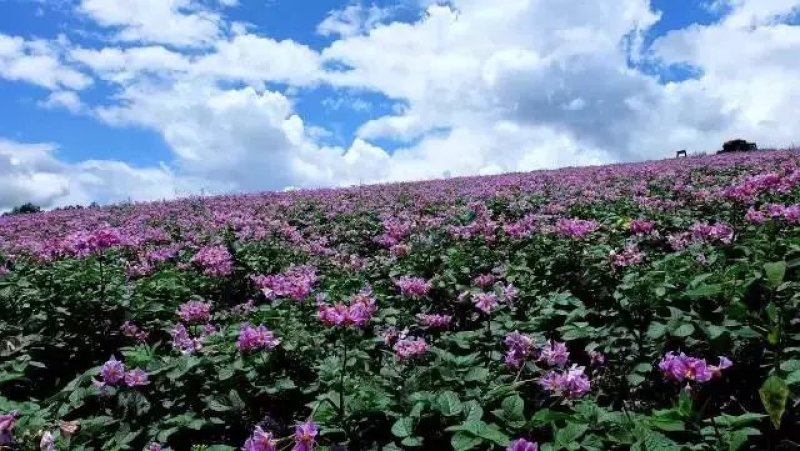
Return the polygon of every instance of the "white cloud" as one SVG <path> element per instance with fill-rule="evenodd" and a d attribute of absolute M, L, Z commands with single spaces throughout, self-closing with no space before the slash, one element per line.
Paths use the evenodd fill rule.
<path fill-rule="evenodd" d="M 336 35 L 344 37 L 366 33 L 375 27 L 380 23 L 389 18 L 391 14 L 389 8 L 381 8 L 374 4 L 367 7 L 360 3 L 352 3 L 343 8 L 330 11 L 326 17 L 317 27 L 317 32 L 324 36 L 334 36 Z"/>
<path fill-rule="evenodd" d="M 49 109 L 54 109 L 63 108 L 73 113 L 77 113 L 84 110 L 84 106 L 79 97 L 74 91 L 55 91 L 50 93 L 48 97 L 43 101 L 39 102 L 39 106 Z"/>
<path fill-rule="evenodd" d="M 800 62 L 800 27 L 784 23 L 800 2 L 783 0 L 724 0 L 715 5 L 724 12 L 719 22 L 673 31 L 645 49 L 643 35 L 660 17 L 647 0 L 585 0 L 579 6 L 559 0 L 521 0 L 426 2 L 427 12 L 414 23 L 392 22 L 387 11 L 357 2 L 328 14 L 316 31 L 336 39 L 320 52 L 294 40 L 277 40 L 259 33 L 252 25 L 230 24 L 204 0 L 133 1 L 83 0 L 80 11 L 116 31 L 114 39 L 129 42 L 104 48 L 72 48 L 67 59 L 112 86 L 115 91 L 100 104 L 83 105 L 64 75 L 50 79 L 27 76 L 26 80 L 55 90 L 41 105 L 89 113 L 115 127 L 144 127 L 161 135 L 174 156 L 167 167 L 135 168 L 120 162 L 96 161 L 67 165 L 52 156 L 52 147 L 38 148 L 38 162 L 8 169 L 9 174 L 33 174 L 49 178 L 40 192 L 27 194 L 55 204 L 65 199 L 124 198 L 126 191 L 149 198 L 194 192 L 220 192 L 322 186 L 500 172 L 670 156 L 675 149 L 710 150 L 736 134 L 763 144 L 789 144 L 800 123 L 794 112 L 800 99 Z M 348 106 L 361 112 L 373 111 L 359 102 L 358 92 L 376 92 L 402 108 L 361 123 L 351 144 L 343 147 L 320 145 L 331 132 L 305 122 L 293 103 L 323 83 L 337 90 L 321 106 L 337 112 Z M 0 42 L 0 75 L 7 78 L 3 55 L 50 55 L 61 69 L 84 74 L 65 66 L 59 45 L 14 39 Z M 663 84 L 634 65 L 689 65 L 700 70 L 698 79 Z M 391 139 L 400 147 L 389 153 L 375 143 Z M 218 7 L 235 6 L 231 0 L 217 0 Z M 57 169 L 39 170 L 46 163 Z"/>
<path fill-rule="evenodd" d="M 64 163 L 56 157 L 57 146 L 49 143 L 20 143 L 0 138 L 0 212 L 28 202 L 47 207 L 79 204 L 86 205 L 94 201 L 106 202 L 158 200 L 198 192 L 199 181 L 177 175 L 166 167 L 136 168 L 122 162 L 114 161 L 91 160 L 75 164 Z"/>
<path fill-rule="evenodd" d="M 217 39 L 221 34 L 221 18 L 219 14 L 204 9 L 199 2 L 192 0 L 81 0 L 77 10 L 102 26 L 117 29 L 114 39 L 127 42 L 162 43 L 178 46 L 194 47 L 207 45 Z"/>
<path fill-rule="evenodd" d="M 41 40 L 26 40 L 20 37 L 11 36 L 0 33 L 0 78 L 17 81 L 23 81 L 51 89 L 62 87 L 74 89 L 82 89 L 91 84 L 91 79 L 82 73 L 68 66 L 63 62 L 56 44 Z"/>

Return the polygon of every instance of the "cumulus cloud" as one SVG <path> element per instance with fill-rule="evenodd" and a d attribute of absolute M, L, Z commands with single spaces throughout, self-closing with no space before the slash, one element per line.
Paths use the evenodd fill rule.
<path fill-rule="evenodd" d="M 17 36 L 11 36 L 0 33 L 0 79 L 28 82 L 49 89 L 56 89 L 60 87 L 75 89 L 82 89 L 91 84 L 91 79 L 81 72 L 70 67 L 64 63 L 59 50 L 59 44 L 42 40 L 27 40 Z"/>
<path fill-rule="evenodd" d="M 101 25 L 115 30 L 114 39 L 127 42 L 162 43 L 180 46 L 195 47 L 205 45 L 213 41 L 221 35 L 221 18 L 219 14 L 206 10 L 200 2 L 189 0 L 81 0 L 78 6 L 78 11 Z M 232 5 L 231 1 L 223 1 L 223 5 Z"/>
<path fill-rule="evenodd" d="M 391 14 L 389 8 L 381 8 L 374 4 L 367 7 L 360 3 L 352 3 L 343 8 L 330 11 L 326 17 L 317 27 L 317 32 L 322 35 L 327 36 L 334 36 L 336 35 L 344 37 L 365 33 L 372 29 L 378 24 L 389 18 Z"/>
<path fill-rule="evenodd" d="M 559 0 L 427 1 L 419 18 L 409 22 L 393 21 L 390 11 L 356 2 L 321 17 L 317 32 L 333 39 L 326 47 L 316 49 L 293 40 L 277 40 L 250 26 L 228 23 L 222 13 L 237 2 L 188 0 L 81 0 L 78 11 L 113 32 L 106 46 L 81 47 L 0 36 L 0 77 L 25 80 L 53 90 L 41 105 L 90 114 L 112 127 L 144 127 L 162 136 L 174 158 L 162 167 L 135 168 L 121 162 L 101 161 L 66 164 L 54 157 L 54 146 L 6 143 L 0 170 L 9 204 L 28 196 L 53 205 L 71 199 L 122 199 L 129 191 L 147 199 L 197 192 L 223 192 L 322 186 L 500 172 L 662 157 L 678 149 L 714 149 L 724 139 L 741 136 L 757 140 L 763 146 L 789 144 L 800 125 L 794 110 L 800 99 L 799 75 L 800 27 L 790 23 L 800 2 L 787 0 L 719 0 L 710 4 L 720 15 L 719 21 L 672 31 L 645 46 L 644 37 L 661 16 L 647 0 L 586 0 L 579 7 Z M 300 116 L 294 102 L 321 86 L 335 90 L 320 103 L 330 111 L 342 111 L 345 103 L 361 114 L 372 113 L 358 128 L 349 146 L 321 145 L 328 132 Z M 91 81 L 83 72 L 90 73 L 114 91 L 99 103 L 84 104 L 76 92 Z M 676 66 L 693 68 L 697 77 L 664 84 L 651 72 Z M 381 116 L 357 97 L 365 90 L 401 107 Z M 49 71 L 9 69 L 21 56 L 51 58 Z M 19 191 L 32 175 L 48 179 L 34 190 Z M 35 160 L 20 160 L 20 145 L 34 149 Z M 392 140 L 391 152 L 379 145 Z"/>

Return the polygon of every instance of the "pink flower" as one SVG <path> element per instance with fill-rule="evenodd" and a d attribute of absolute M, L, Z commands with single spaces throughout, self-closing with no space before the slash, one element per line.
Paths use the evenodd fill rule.
<path fill-rule="evenodd" d="M 538 451 L 539 449 L 538 444 L 534 442 L 530 442 L 526 440 L 522 439 L 518 439 L 513 442 L 507 447 L 507 451 Z"/>
<path fill-rule="evenodd" d="M 730 360 L 724 357 L 720 357 L 720 364 L 717 366 L 709 366 L 704 359 L 697 358 L 688 356 L 683 353 L 677 354 L 672 352 L 668 352 L 657 365 L 667 379 L 682 382 L 685 380 L 703 383 L 721 375 L 721 371 L 733 365 Z"/>
<path fill-rule="evenodd" d="M 544 361 L 551 366 L 564 367 L 567 363 L 570 356 L 565 343 L 551 340 L 548 345 L 541 350 L 540 360 Z"/>
<path fill-rule="evenodd" d="M 473 303 L 477 309 L 481 311 L 486 314 L 490 314 L 499 305 L 497 297 L 494 293 L 480 293 L 473 296 Z"/>
<path fill-rule="evenodd" d="M 15 426 L 16 420 L 20 414 L 16 410 L 12 410 L 6 414 L 0 414 L 0 445 L 8 445 L 12 443 L 14 439 L 13 436 L 13 430 Z"/>
<path fill-rule="evenodd" d="M 212 307 L 211 303 L 193 300 L 180 305 L 177 313 L 182 320 L 188 323 L 200 323 L 207 322 L 210 318 L 210 314 Z"/>
<path fill-rule="evenodd" d="M 49 431 L 45 431 L 42 436 L 39 445 L 39 449 L 43 451 L 56 451 L 55 442 L 55 435 Z"/>
<path fill-rule="evenodd" d="M 584 373 L 585 368 L 574 365 L 570 369 L 559 372 L 557 371 L 552 371 L 540 379 L 540 385 L 545 389 L 555 394 L 563 396 L 567 398 L 574 399 L 580 398 L 591 390 L 591 384 L 588 378 Z"/>
<path fill-rule="evenodd" d="M 405 360 L 425 354 L 427 351 L 428 346 L 423 338 L 407 338 L 397 341 L 393 347 L 394 352 L 400 360 Z"/>
<path fill-rule="evenodd" d="M 448 328 L 452 320 L 452 316 L 448 315 L 434 314 L 417 314 L 416 317 L 419 323 L 427 327 L 434 329 L 444 329 Z"/>
<path fill-rule="evenodd" d="M 341 303 L 330 305 L 320 302 L 318 306 L 317 316 L 324 324 L 330 327 L 337 326 L 347 327 L 352 326 L 359 327 L 363 327 L 367 325 L 375 313 L 377 308 L 375 300 L 372 296 L 370 289 L 365 289 L 351 298 L 349 305 Z"/>
<path fill-rule="evenodd" d="M 207 246 L 200 249 L 190 262 L 201 268 L 205 274 L 217 277 L 227 276 L 233 272 L 233 257 L 225 246 L 219 245 L 214 246 Z"/>
<path fill-rule="evenodd" d="M 556 223 L 555 228 L 557 233 L 564 236 L 575 238 L 582 238 L 595 231 L 599 228 L 599 224 L 595 221 L 591 220 L 584 220 L 572 218 L 573 219 L 561 218 Z"/>
<path fill-rule="evenodd" d="M 533 357 L 535 350 L 534 340 L 529 336 L 522 334 L 517 331 L 514 331 L 506 335 L 504 342 L 508 349 L 505 358 L 505 362 L 509 367 L 518 368 L 527 360 Z"/>
<path fill-rule="evenodd" d="M 110 359 L 101 367 L 100 374 L 102 378 L 102 383 L 106 385 L 114 385 L 124 379 L 125 375 L 125 367 L 123 363 L 119 361 L 112 355 Z"/>
<path fill-rule="evenodd" d="M 473 284 L 478 287 L 483 288 L 487 287 L 491 285 L 495 282 L 496 278 L 492 273 L 486 273 L 488 274 L 483 274 L 476 276 L 473 280 Z"/>
<path fill-rule="evenodd" d="M 277 447 L 277 440 L 274 438 L 272 433 L 264 431 L 260 426 L 257 426 L 251 436 L 246 441 L 241 451 L 276 451 Z"/>
<path fill-rule="evenodd" d="M 644 235 L 649 234 L 654 231 L 655 227 L 655 222 L 647 220 L 634 219 L 630 223 L 629 228 L 632 233 L 638 235 Z"/>
<path fill-rule="evenodd" d="M 304 300 L 311 292 L 313 285 L 317 282 L 316 269 L 309 266 L 295 266 L 280 274 L 251 276 L 251 279 L 262 292 L 266 298 L 272 300 L 282 297 L 286 297 L 298 301 Z"/>
<path fill-rule="evenodd" d="M 272 349 L 276 347 L 280 344 L 280 340 L 274 337 L 274 333 L 262 325 L 254 327 L 247 323 L 243 323 L 240 328 L 240 332 L 237 343 L 238 349 L 243 352 L 247 352 L 264 349 Z"/>
<path fill-rule="evenodd" d="M 310 421 L 296 426 L 295 433 L 295 444 L 292 451 L 311 451 L 314 449 L 316 436 L 318 435 L 318 426 L 312 421 Z"/>
<path fill-rule="evenodd" d="M 145 342 L 149 336 L 148 332 L 142 330 L 135 324 L 127 320 L 123 325 L 121 329 L 123 333 L 126 337 L 132 338 L 140 342 Z"/>
<path fill-rule="evenodd" d="M 148 375 L 145 371 L 139 368 L 136 368 L 125 373 L 124 379 L 127 386 L 132 387 L 144 386 L 149 384 Z"/>
<path fill-rule="evenodd" d="M 418 277 L 404 277 L 395 281 L 395 285 L 400 289 L 402 295 L 409 298 L 418 298 L 427 295 L 432 287 L 429 281 Z"/>

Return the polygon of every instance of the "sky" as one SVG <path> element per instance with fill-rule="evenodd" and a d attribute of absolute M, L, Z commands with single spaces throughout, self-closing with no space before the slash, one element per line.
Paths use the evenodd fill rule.
<path fill-rule="evenodd" d="M 322 187 L 495 173 L 671 157 L 676 150 L 714 151 L 727 139 L 743 137 L 765 147 L 794 145 L 800 121 L 800 0 L 378 0 L 0 0 L 0 211 L 29 201 L 45 207 L 164 199 L 192 195 Z"/>

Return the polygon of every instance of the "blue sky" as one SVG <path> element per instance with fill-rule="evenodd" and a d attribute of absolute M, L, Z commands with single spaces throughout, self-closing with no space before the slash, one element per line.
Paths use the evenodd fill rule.
<path fill-rule="evenodd" d="M 146 199 L 205 190 L 232 192 L 436 177 L 446 174 L 488 173 L 656 157 L 667 149 L 653 149 L 654 142 L 698 149 L 734 132 L 788 141 L 792 124 L 780 124 L 785 105 L 777 98 L 755 108 L 748 102 L 792 77 L 794 67 L 782 55 L 791 53 L 797 28 L 798 4 L 790 0 L 588 0 L 578 9 L 555 0 L 347 1 L 321 0 L 0 0 L 0 144 L 0 187 L 8 185 L 16 195 L 0 196 L 0 209 L 27 196 L 49 205 L 96 200 L 112 202 L 123 196 Z M 749 58 L 773 76 L 767 85 L 750 84 L 758 74 L 729 69 L 737 57 Z M 36 177 L 47 179 L 46 189 L 28 188 Z M 795 95 L 788 82 L 780 85 L 787 100 Z"/>

